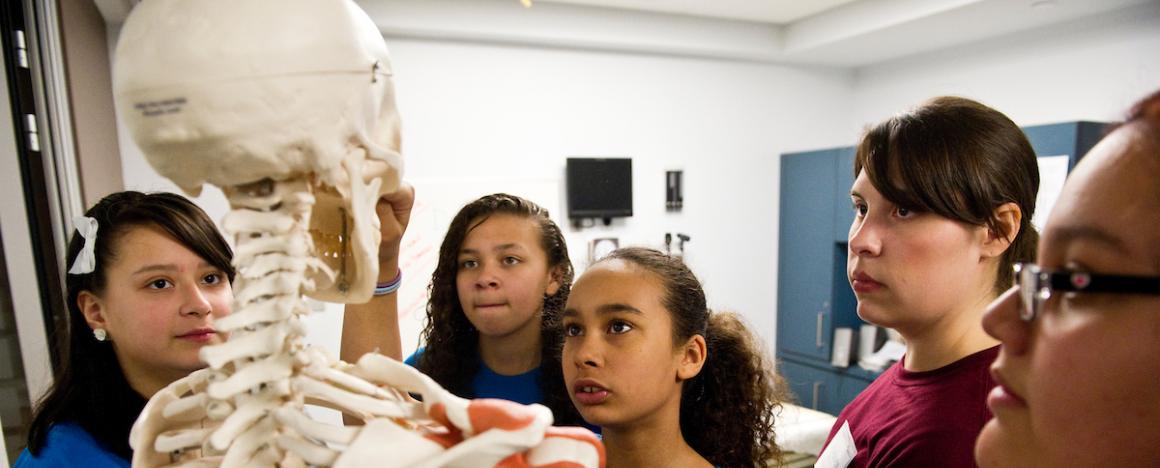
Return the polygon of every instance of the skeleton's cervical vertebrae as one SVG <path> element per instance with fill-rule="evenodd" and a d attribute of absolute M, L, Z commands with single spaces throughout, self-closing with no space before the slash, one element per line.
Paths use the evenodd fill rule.
<path fill-rule="evenodd" d="M 232 208 L 222 225 L 235 242 L 235 312 L 216 323 L 218 331 L 231 333 L 226 343 L 202 349 L 201 356 L 208 366 L 158 392 L 148 403 L 131 434 L 135 466 L 182 464 L 189 466 L 445 466 L 602 466 L 603 446 L 585 429 L 551 427 L 552 413 L 541 405 L 526 406 L 495 400 L 467 400 L 454 396 L 417 370 L 381 355 L 368 354 L 351 366 L 302 343 L 303 294 L 324 300 L 349 303 L 369 300 L 376 276 L 379 228 L 374 205 L 381 195 L 398 187 L 401 169 L 398 124 L 386 46 L 371 20 L 350 0 L 152 0 L 139 3 L 123 27 L 113 75 L 118 109 L 152 166 L 190 193 L 197 193 L 205 182 L 222 187 Z M 339 427 L 310 420 L 302 410 L 306 403 L 332 408 L 362 419 L 366 425 Z"/>

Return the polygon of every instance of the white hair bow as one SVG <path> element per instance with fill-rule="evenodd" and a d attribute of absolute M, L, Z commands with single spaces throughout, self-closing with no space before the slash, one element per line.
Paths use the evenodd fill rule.
<path fill-rule="evenodd" d="M 73 222 L 78 232 L 84 239 L 84 243 L 82 248 L 68 272 L 70 274 L 86 274 L 94 271 L 96 261 L 94 252 L 96 243 L 96 237 L 99 225 L 98 221 L 94 218 L 85 216 L 77 216 L 73 218 Z"/>

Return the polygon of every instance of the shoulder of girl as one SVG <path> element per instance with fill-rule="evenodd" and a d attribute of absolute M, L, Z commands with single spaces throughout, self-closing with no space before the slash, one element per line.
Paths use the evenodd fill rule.
<path fill-rule="evenodd" d="M 71 423 L 56 424 L 49 430 L 44 447 L 38 456 L 33 457 L 31 453 L 26 449 L 21 453 L 14 466 L 24 468 L 59 467 L 76 466 L 79 460 L 85 460 L 85 466 L 102 467 L 129 467 L 129 463 L 100 446 L 98 442 L 86 431 L 78 425 Z"/>
<path fill-rule="evenodd" d="M 410 366 L 415 367 L 417 366 L 418 361 L 425 349 L 425 347 L 421 347 L 417 349 L 417 350 L 404 360 L 404 363 Z"/>

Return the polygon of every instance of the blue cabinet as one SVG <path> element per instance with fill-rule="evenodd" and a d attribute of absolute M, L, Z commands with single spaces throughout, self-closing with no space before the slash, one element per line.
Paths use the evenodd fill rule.
<path fill-rule="evenodd" d="M 846 371 L 838 371 L 828 366 L 820 366 L 787 359 L 780 361 L 778 370 L 787 381 L 796 403 L 801 406 L 836 415 L 863 390 L 867 387 L 874 378 L 874 374 L 868 373 L 860 369 L 850 369 Z"/>
<path fill-rule="evenodd" d="M 848 194 L 854 180 L 853 167 L 855 147 L 843 147 L 782 155 L 780 174 L 778 295 L 777 345 L 783 373 L 802 405 L 836 414 L 878 375 L 856 367 L 844 368 L 830 365 L 831 342 L 835 327 L 848 327 L 856 330 L 864 323 L 856 314 L 856 299 L 851 290 L 845 274 L 848 231 L 854 216 Z M 1069 170 L 1104 134 L 1105 124 L 1093 122 L 1068 122 L 1026 127 L 1025 132 L 1038 156 L 1069 155 Z"/>
<path fill-rule="evenodd" d="M 790 390 L 794 397 L 797 405 L 833 414 L 838 414 L 833 410 L 839 400 L 838 395 L 839 380 L 837 375 L 822 369 L 786 360 L 782 360 L 779 365 L 779 370 L 789 383 Z"/>
<path fill-rule="evenodd" d="M 1107 127 L 1107 123 L 1081 121 L 1023 127 L 1023 130 L 1031 143 L 1036 155 L 1040 157 L 1065 155 L 1069 157 L 1069 172 L 1083 155 L 1101 139 Z"/>
<path fill-rule="evenodd" d="M 787 381 L 799 404 L 835 415 L 877 375 L 860 369 L 837 368 L 830 364 L 832 335 L 836 327 L 858 328 L 862 323 L 856 314 L 856 301 L 846 277 L 847 235 L 854 216 L 848 194 L 854 178 L 852 173 L 854 149 L 847 147 L 782 155 L 781 164 L 781 191 L 779 228 L 778 335 L 779 369 Z"/>
<path fill-rule="evenodd" d="M 781 352 L 828 361 L 830 355 L 829 336 L 824 332 L 830 328 L 829 312 L 832 285 L 831 264 L 820 260 L 827 257 L 834 244 L 829 233 L 834 231 L 833 194 L 836 190 L 835 153 L 832 149 L 783 156 L 781 160 L 781 192 L 779 216 L 780 232 L 779 236 L 778 303 L 779 324 L 777 338 Z"/>
<path fill-rule="evenodd" d="M 831 341 L 834 327 L 858 328 L 862 322 L 857 318 L 855 310 L 856 303 L 845 274 L 847 251 L 847 235 L 853 216 L 848 194 L 853 181 L 852 169 L 854 152 L 852 148 L 840 148 L 782 155 L 781 174 L 778 297 L 778 348 L 786 355 L 829 363 L 831 355 Z"/>

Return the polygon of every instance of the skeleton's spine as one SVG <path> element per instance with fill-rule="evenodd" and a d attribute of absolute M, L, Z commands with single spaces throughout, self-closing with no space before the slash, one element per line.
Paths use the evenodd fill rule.
<path fill-rule="evenodd" d="M 303 401 L 291 397 L 291 381 L 308 363 L 310 353 L 302 353 L 303 328 L 298 316 L 309 311 L 301 297 L 311 286 L 305 272 L 310 267 L 311 238 L 308 232 L 310 212 L 314 199 L 305 180 L 276 182 L 266 181 L 227 192 L 233 209 L 226 217 L 223 228 L 235 241 L 236 248 L 234 264 L 239 270 L 234 283 L 234 313 L 218 322 L 219 329 L 232 334 L 227 342 L 202 349 L 201 356 L 215 373 L 206 391 L 213 403 L 234 408 L 210 438 L 207 449 L 225 454 L 221 466 L 271 465 L 282 461 L 286 454 L 273 441 L 285 431 L 272 414 L 278 407 L 287 406 L 301 409 Z"/>

